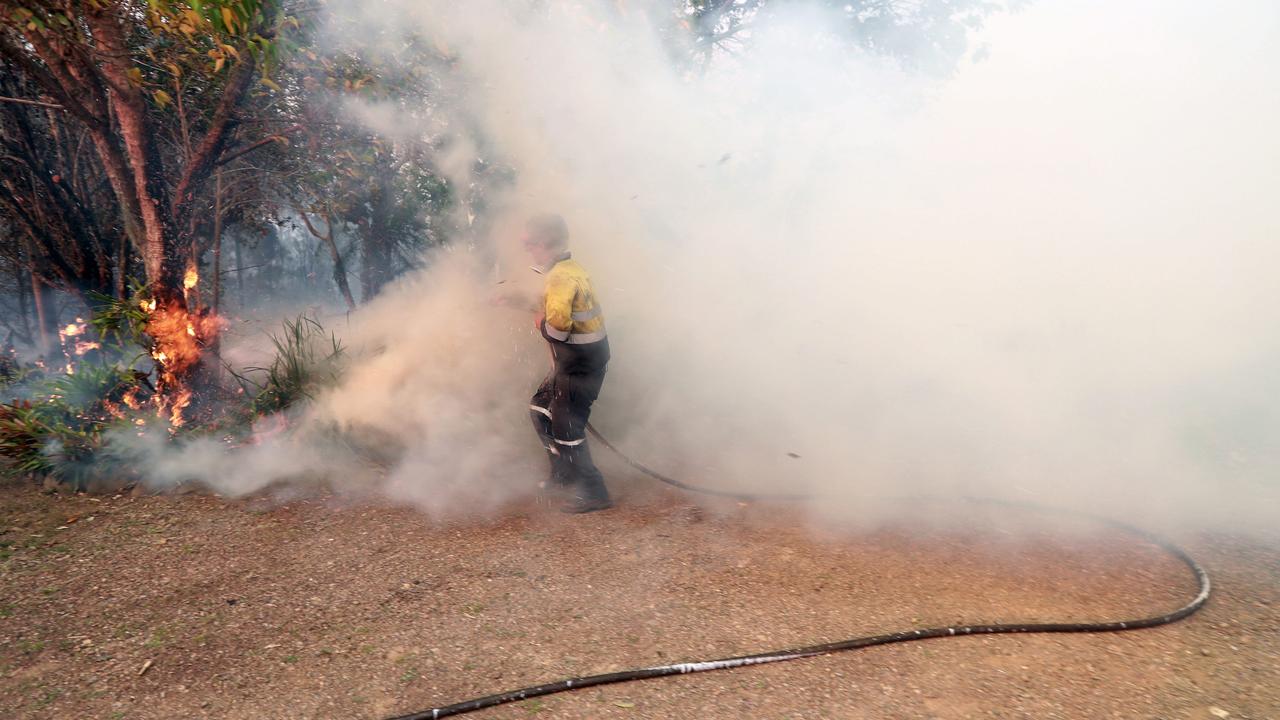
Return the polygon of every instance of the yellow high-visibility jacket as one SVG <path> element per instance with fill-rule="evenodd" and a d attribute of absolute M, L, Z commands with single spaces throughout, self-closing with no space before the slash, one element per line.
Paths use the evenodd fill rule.
<path fill-rule="evenodd" d="M 603 314 L 594 294 L 589 278 L 584 268 L 570 257 L 569 253 L 563 253 L 546 273 L 543 303 L 544 316 L 543 333 L 548 340 L 571 345 L 588 345 L 605 340 L 606 336 Z"/>

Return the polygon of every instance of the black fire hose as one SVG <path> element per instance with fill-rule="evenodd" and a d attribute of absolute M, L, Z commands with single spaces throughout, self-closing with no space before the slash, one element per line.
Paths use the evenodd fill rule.
<path fill-rule="evenodd" d="M 426 720 L 463 714 L 499 705 L 587 687 L 792 660 L 893 643 L 953 636 L 1013 633 L 1096 633 L 1150 628 L 1175 622 L 1193 614 L 1205 604 L 1210 594 L 1211 584 L 1207 572 L 1186 552 L 1170 542 L 1138 528 L 1110 519 L 1087 516 L 1092 519 L 1146 539 L 1182 561 L 1191 571 L 1200 587 L 1196 596 L 1179 608 L 1165 614 L 1128 620 L 1079 623 L 1033 623 L 955 626 L 914 630 L 720 659 L 666 665 L 572 678 L 473 699 L 420 712 L 399 716 L 389 720 Z M 795 500 L 807 497 L 803 495 L 759 495 L 722 491 L 690 485 L 658 473 L 631 459 L 617 449 L 592 426 L 587 428 L 595 439 L 633 468 L 661 482 L 692 492 L 741 499 Z M 1026 504 L 976 498 L 963 498 L 968 501 L 999 504 L 1059 512 L 1065 511 Z"/>

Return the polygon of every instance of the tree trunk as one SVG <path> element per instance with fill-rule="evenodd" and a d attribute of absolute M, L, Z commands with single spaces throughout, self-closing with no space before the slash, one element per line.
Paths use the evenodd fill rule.
<path fill-rule="evenodd" d="M 345 263 L 337 246 L 334 236 L 334 226 L 331 214 L 327 212 L 320 214 L 326 224 L 326 232 L 322 235 L 312 224 L 306 212 L 296 209 L 310 233 L 324 243 L 328 248 L 332 261 L 332 271 L 333 277 L 347 305 L 349 310 L 355 310 L 357 306 L 350 288 Z"/>
<path fill-rule="evenodd" d="M 10 42 L 0 33 L 0 53 L 18 65 L 59 101 L 65 109 L 82 122 L 88 133 L 119 205 L 123 230 L 141 255 L 145 245 L 145 238 L 140 218 L 138 198 L 124 153 L 113 133 L 106 97 L 106 91 L 100 75 L 91 64 L 77 54 L 74 48 L 67 48 L 65 53 L 56 49 L 40 31 L 30 31 L 24 36 L 44 65 L 37 63 L 23 50 Z"/>
<path fill-rule="evenodd" d="M 244 274 L 240 234 L 238 233 L 234 235 L 234 255 L 236 268 L 237 288 L 237 300 L 241 309 L 244 305 L 244 289 L 243 274 Z"/>
<path fill-rule="evenodd" d="M 109 100 L 132 172 L 133 187 L 142 223 L 143 245 L 140 249 L 147 278 L 156 297 L 167 303 L 182 303 L 181 282 L 185 267 L 178 253 L 170 252 L 166 239 L 175 236 L 168 222 L 169 199 L 163 183 L 164 172 L 155 136 L 150 127 L 145 99 L 128 74 L 132 67 L 130 53 L 117 17 L 118 9 L 110 4 L 85 15 L 102 59 L 101 72 L 107 83 Z"/>
<path fill-rule="evenodd" d="M 349 284 L 345 263 L 333 237 L 332 224 L 325 240 L 331 256 L 333 267 L 332 271 L 335 282 L 338 286 L 349 310 L 356 310 L 356 303 Z"/>
<path fill-rule="evenodd" d="M 148 100 L 133 78 L 139 69 L 122 22 L 133 15 L 130 2 L 103 0 L 94 3 L 74 4 L 83 19 L 86 37 L 82 43 L 32 25 L 23 32 L 30 49 L 24 48 L 0 36 L 0 52 L 48 90 L 67 112 L 85 124 L 120 208 L 121 226 L 141 257 L 145 276 L 153 295 L 167 305 L 183 308 L 182 283 L 186 268 L 185 246 L 190 237 L 185 231 L 193 197 L 212 170 L 235 123 L 234 114 L 256 73 L 255 55 L 243 48 L 223 87 L 217 107 L 209 119 L 206 132 L 178 179 L 166 177 L 158 139 L 150 121 Z M 267 35 L 276 12 L 273 6 L 263 8 L 260 32 Z M 123 280 L 116 278 L 116 289 L 120 293 Z"/>
<path fill-rule="evenodd" d="M 121 234 L 117 251 L 116 264 L 114 275 L 114 297 L 118 300 L 126 299 L 127 287 L 127 278 L 129 254 L 129 238 L 127 234 Z"/>
<path fill-rule="evenodd" d="M 394 206 L 394 202 L 389 191 L 390 177 L 384 172 L 376 175 L 370 197 L 371 215 L 368 222 L 364 227 L 361 249 L 361 268 L 362 302 L 368 302 L 379 293 L 389 280 L 391 275 L 391 246 L 393 241 L 391 223 Z"/>
<path fill-rule="evenodd" d="M 219 312 L 221 293 L 221 258 L 222 236 L 222 175 L 220 170 L 215 173 L 214 221 L 212 239 L 212 300 L 211 305 L 214 315 Z"/>

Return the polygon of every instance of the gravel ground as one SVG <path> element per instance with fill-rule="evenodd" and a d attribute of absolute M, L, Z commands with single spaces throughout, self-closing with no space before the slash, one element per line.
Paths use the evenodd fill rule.
<path fill-rule="evenodd" d="M 844 533 L 815 530 L 786 508 L 729 504 L 705 509 L 638 483 L 622 488 L 625 503 L 612 511 L 570 518 L 534 505 L 512 507 L 499 519 L 436 524 L 409 509 L 319 495 L 286 503 L 201 496 L 48 496 L 25 486 L 0 488 L 0 707 L 7 718 L 380 718 L 564 677 L 739 654 L 906 629 L 962 623 L 1114 619 L 1166 612 L 1195 594 L 1190 573 L 1156 547 L 1113 530 L 1062 528 L 1050 534 L 1048 518 L 989 512 L 973 527 L 891 524 Z M 1211 572 L 1216 589 L 1206 609 L 1184 622 L 1152 630 L 1110 634 L 969 637 L 909 643 L 775 665 L 589 689 L 476 713 L 475 718 L 1190 718 L 1280 718 L 1280 542 L 1203 532 L 1179 539 Z"/>

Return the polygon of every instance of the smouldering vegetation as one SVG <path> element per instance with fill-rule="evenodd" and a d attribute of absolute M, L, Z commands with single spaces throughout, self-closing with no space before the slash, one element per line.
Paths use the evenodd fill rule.
<path fill-rule="evenodd" d="M 0 467 L 35 481 L 49 480 L 73 489 L 85 489 L 95 482 L 107 487 L 117 487 L 138 481 L 129 466 L 118 462 L 108 447 L 112 437 L 159 431 L 176 440 L 214 435 L 228 439 L 229 447 L 251 435 L 254 418 L 287 411 L 314 399 L 322 389 L 334 385 L 341 375 L 344 346 L 314 318 L 302 316 L 284 322 L 280 331 L 269 335 L 276 352 L 269 364 L 229 373 L 231 380 L 208 379 L 212 384 L 239 386 L 240 392 L 219 392 L 218 401 L 189 413 L 189 419 L 176 424 L 156 392 L 156 375 L 162 367 L 140 343 L 149 337 L 140 331 L 141 317 L 129 308 L 140 303 L 106 301 L 90 322 L 76 326 L 76 338 L 92 332 L 97 339 L 89 357 L 74 356 L 74 349 L 65 348 L 66 363 L 51 369 L 40 363 L 23 363 L 11 354 L 0 361 L 0 391 L 11 396 L 0 408 Z"/>

